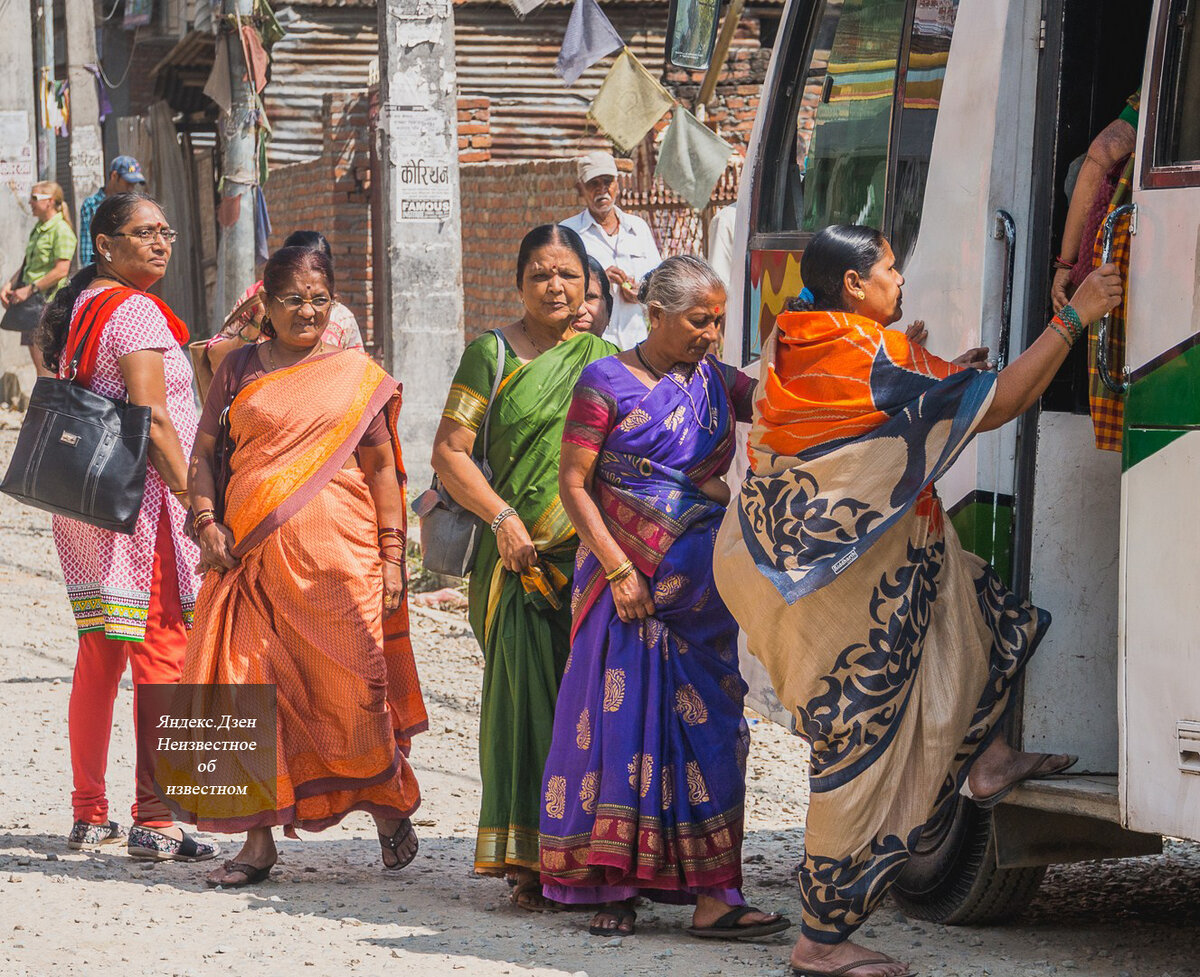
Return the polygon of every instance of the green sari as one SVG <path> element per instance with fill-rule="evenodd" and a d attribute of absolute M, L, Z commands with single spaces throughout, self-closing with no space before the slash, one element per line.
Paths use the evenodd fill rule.
<path fill-rule="evenodd" d="M 504 570 L 493 533 L 484 533 L 469 582 L 469 619 L 485 657 L 480 726 L 480 766 L 483 787 L 474 868 L 480 874 L 503 875 L 515 868 L 538 870 L 541 777 L 552 734 L 555 701 L 570 647 L 570 586 L 578 540 L 558 495 L 558 473 L 562 434 L 575 382 L 587 364 L 616 352 L 615 346 L 585 333 L 563 343 L 525 364 L 507 347 L 504 374 L 492 412 L 486 456 L 494 474 L 490 483 L 500 497 L 517 510 L 541 558 L 538 567 L 519 575 Z M 490 333 L 473 341 L 464 352 L 442 416 L 477 432 L 481 426 L 496 369 L 496 337 Z"/>

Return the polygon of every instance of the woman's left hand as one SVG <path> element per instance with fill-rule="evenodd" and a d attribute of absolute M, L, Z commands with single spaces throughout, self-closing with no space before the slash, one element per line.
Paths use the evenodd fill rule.
<path fill-rule="evenodd" d="M 980 370 L 990 370 L 996 365 L 987 358 L 990 351 L 989 347 L 976 347 L 969 350 L 952 361 L 954 364 L 968 368 Z"/>
<path fill-rule="evenodd" d="M 402 568 L 392 563 L 384 562 L 382 566 L 383 590 L 383 612 L 385 617 L 389 616 L 398 610 L 404 595 L 404 581 Z"/>
<path fill-rule="evenodd" d="M 917 319 L 905 329 L 905 336 L 916 345 L 925 346 L 928 336 L 928 332 L 924 320 Z"/>

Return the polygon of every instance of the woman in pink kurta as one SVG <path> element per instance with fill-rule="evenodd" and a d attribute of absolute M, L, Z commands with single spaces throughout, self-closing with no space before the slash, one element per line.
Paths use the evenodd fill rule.
<path fill-rule="evenodd" d="M 75 850 L 127 840 L 124 831 L 108 815 L 105 775 L 114 701 L 127 663 L 131 666 L 136 698 L 142 685 L 178 683 L 199 582 L 194 570 L 200 553 L 184 532 L 187 466 L 197 426 L 189 366 L 179 345 L 187 339 L 186 327 L 161 300 L 144 292 L 164 275 L 175 235 L 155 202 L 129 193 L 106 198 L 90 224 L 98 259 L 63 288 L 44 317 L 39 339 L 48 367 L 62 376 L 83 344 L 75 381 L 95 392 L 152 408 L 150 456 L 142 508 L 131 536 L 55 515 L 54 536 L 76 621 L 79 643 L 69 708 L 74 820 L 67 844 Z M 140 764 L 127 847 L 133 857 L 195 861 L 214 857 L 214 846 L 197 842 L 178 827 L 152 785 L 151 764 Z"/>

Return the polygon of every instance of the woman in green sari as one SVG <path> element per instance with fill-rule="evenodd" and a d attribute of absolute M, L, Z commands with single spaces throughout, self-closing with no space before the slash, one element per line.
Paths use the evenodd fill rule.
<path fill-rule="evenodd" d="M 559 500 L 558 473 L 562 433 L 575 382 L 586 365 L 618 351 L 610 343 L 572 328 L 587 287 L 587 254 L 576 232 L 554 225 L 542 225 L 525 236 L 518 254 L 516 282 L 525 313 L 510 325 L 480 337 L 467 346 L 454 379 L 434 445 L 433 465 L 450 495 L 492 527 L 483 537 L 469 581 L 469 620 L 485 655 L 480 731 L 480 764 L 483 789 L 475 856 L 476 873 L 509 878 L 514 905 L 537 912 L 552 907 L 542 895 L 538 874 L 541 777 L 551 738 L 555 703 L 570 645 L 570 590 L 578 538 Z M 493 473 L 489 483 L 472 459 L 477 431 L 482 427 L 496 373 L 499 343 L 504 351 L 502 375 L 488 423 L 488 444 L 474 454 L 486 458 Z"/>

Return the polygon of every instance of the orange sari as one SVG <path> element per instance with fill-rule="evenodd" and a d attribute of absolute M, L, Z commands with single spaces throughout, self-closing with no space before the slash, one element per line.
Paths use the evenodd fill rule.
<path fill-rule="evenodd" d="M 201 588 L 182 683 L 275 686 L 275 796 L 228 817 L 212 818 L 194 812 L 187 819 L 204 829 L 231 832 L 276 825 L 315 831 L 330 826 L 355 809 L 392 819 L 406 818 L 419 806 L 419 789 L 407 758 L 411 737 L 428 726 L 411 648 L 406 603 L 384 619 L 375 507 L 362 471 L 349 462 L 371 418 L 386 407 L 402 492 L 405 480 L 395 422 L 400 408 L 400 385 L 367 357 L 351 352 L 335 352 L 268 374 L 248 384 L 233 400 L 228 418 L 234 445 L 224 519 L 235 537 L 239 566 L 224 573 L 208 572 Z"/>

